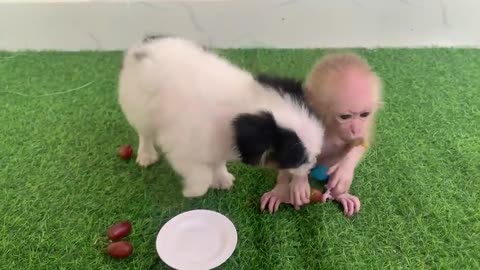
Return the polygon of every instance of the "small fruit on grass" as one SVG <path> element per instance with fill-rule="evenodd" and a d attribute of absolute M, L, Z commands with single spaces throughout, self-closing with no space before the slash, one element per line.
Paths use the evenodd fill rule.
<path fill-rule="evenodd" d="M 107 235 L 109 239 L 114 241 L 117 240 L 121 239 L 129 235 L 132 229 L 130 222 L 126 221 L 122 221 L 110 227 L 107 231 Z"/>
<path fill-rule="evenodd" d="M 107 248 L 107 252 L 111 257 L 116 258 L 125 258 L 131 255 L 133 251 L 133 247 L 129 242 L 125 241 L 120 241 L 118 242 L 114 242 L 109 244 Z"/>
<path fill-rule="evenodd" d="M 313 189 L 312 187 L 311 191 L 310 200 L 312 203 L 317 203 L 322 202 L 322 197 L 323 195 L 321 191 L 317 189 Z"/>
<path fill-rule="evenodd" d="M 129 145 L 124 145 L 120 147 L 118 151 L 118 154 L 122 159 L 127 160 L 131 158 L 133 153 L 133 150 L 131 146 Z"/>

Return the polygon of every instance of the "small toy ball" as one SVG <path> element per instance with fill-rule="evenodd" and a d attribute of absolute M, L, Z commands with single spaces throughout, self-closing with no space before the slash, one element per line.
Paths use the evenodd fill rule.
<path fill-rule="evenodd" d="M 132 157 L 133 151 L 132 147 L 129 145 L 123 145 L 118 149 L 118 153 L 119 157 L 125 160 L 129 160 Z"/>
<path fill-rule="evenodd" d="M 318 203 L 322 202 L 323 193 L 320 190 L 312 188 L 311 191 L 310 198 L 310 202 L 313 203 Z"/>
<path fill-rule="evenodd" d="M 318 181 L 324 181 L 328 180 L 328 176 L 329 177 L 327 173 L 328 171 L 328 167 L 321 165 L 317 165 L 311 170 L 310 175 L 312 178 Z"/>

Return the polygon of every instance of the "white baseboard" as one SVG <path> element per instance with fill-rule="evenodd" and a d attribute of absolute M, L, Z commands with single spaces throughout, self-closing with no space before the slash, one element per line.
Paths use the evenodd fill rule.
<path fill-rule="evenodd" d="M 215 1 L 211 0 L 169 1 L 53 1 L 49 0 L 31 1 L 0 1 L 0 50 L 122 50 L 147 34 L 158 33 L 184 36 L 217 48 L 250 48 L 255 47 L 280 48 L 407 47 L 480 47 L 480 1 L 476 0 L 315 0 L 257 0 Z"/>

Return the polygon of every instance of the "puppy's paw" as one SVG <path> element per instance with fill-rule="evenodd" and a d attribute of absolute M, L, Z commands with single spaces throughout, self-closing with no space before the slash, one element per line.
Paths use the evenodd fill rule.
<path fill-rule="evenodd" d="M 215 179 L 214 179 L 211 187 L 217 189 L 222 189 L 226 190 L 230 189 L 233 185 L 235 178 L 233 175 L 228 172 L 224 172 L 221 174 L 216 176 Z"/>
<path fill-rule="evenodd" d="M 182 192 L 183 196 L 187 198 L 191 198 L 200 197 L 206 194 L 208 190 L 208 185 L 207 187 L 201 186 L 185 186 Z"/>
<path fill-rule="evenodd" d="M 142 167 L 146 167 L 158 161 L 158 155 L 157 153 L 139 152 L 137 156 L 136 162 Z"/>

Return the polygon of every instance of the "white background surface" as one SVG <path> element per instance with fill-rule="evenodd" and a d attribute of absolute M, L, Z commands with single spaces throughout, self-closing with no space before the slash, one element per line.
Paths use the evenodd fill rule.
<path fill-rule="evenodd" d="M 49 0 L 35 1 L 10 1 L 0 0 L 0 50 L 46 49 L 67 50 L 113 50 L 124 49 L 146 34 L 157 33 L 180 35 L 197 40 L 211 46 L 221 48 L 244 47 L 299 48 L 324 47 L 423 47 L 427 46 L 456 47 L 480 47 L 480 1 L 476 0 L 277 0 L 244 0 L 150 1 L 53 1 Z"/>

